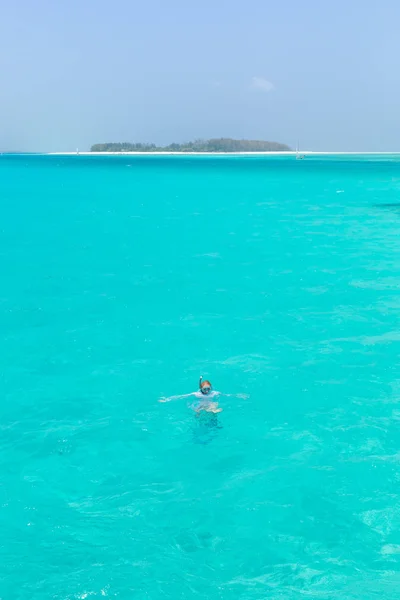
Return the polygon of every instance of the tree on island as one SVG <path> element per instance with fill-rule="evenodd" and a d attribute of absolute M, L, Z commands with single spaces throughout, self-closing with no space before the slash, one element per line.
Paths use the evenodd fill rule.
<path fill-rule="evenodd" d="M 173 143 L 167 146 L 157 146 L 151 143 L 108 143 L 96 144 L 91 147 L 91 152 L 143 152 L 147 153 L 156 152 L 185 152 L 183 153 L 210 152 L 232 153 L 239 152 L 268 152 L 279 151 L 283 152 L 290 151 L 290 147 L 282 143 L 257 140 L 239 140 L 228 138 L 214 138 L 216 139 L 198 140 L 181 144 Z"/>

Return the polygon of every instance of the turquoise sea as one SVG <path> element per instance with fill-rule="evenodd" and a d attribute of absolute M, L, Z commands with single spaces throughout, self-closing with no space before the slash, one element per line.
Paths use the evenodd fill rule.
<path fill-rule="evenodd" d="M 0 485 L 0 600 L 69 600 L 105 598 L 124 600 L 195 600 L 400 599 L 400 156 L 314 156 L 298 161 L 292 157 L 20 156 L 2 155 L 0 161 L 1 346 Z M 223 412 L 214 419 L 197 419 L 185 399 L 159 404 L 160 397 L 196 391 L 200 373 L 211 380 L 216 389 L 229 394 L 248 394 L 248 398 L 222 397 Z"/>

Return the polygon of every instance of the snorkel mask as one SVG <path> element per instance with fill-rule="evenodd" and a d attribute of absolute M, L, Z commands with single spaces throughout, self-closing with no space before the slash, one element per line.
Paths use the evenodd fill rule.
<path fill-rule="evenodd" d="M 211 382 L 207 380 L 202 381 L 202 377 L 200 377 L 199 384 L 199 388 L 201 393 L 205 395 L 207 395 L 211 392 L 212 386 Z"/>

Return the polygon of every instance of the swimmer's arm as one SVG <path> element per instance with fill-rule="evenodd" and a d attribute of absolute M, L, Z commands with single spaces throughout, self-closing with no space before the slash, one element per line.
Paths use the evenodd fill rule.
<path fill-rule="evenodd" d="M 249 394 L 230 394 L 218 392 L 216 392 L 219 396 L 226 397 L 242 399 L 247 399 L 250 397 Z"/>
<path fill-rule="evenodd" d="M 169 397 L 163 397 L 159 399 L 160 400 L 158 401 L 163 403 L 190 397 L 197 395 L 194 393 L 190 393 L 181 395 L 176 395 Z"/>

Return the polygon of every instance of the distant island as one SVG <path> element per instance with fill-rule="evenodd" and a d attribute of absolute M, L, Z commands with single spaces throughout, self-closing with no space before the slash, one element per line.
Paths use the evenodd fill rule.
<path fill-rule="evenodd" d="M 284 152 L 291 151 L 291 148 L 285 144 L 276 142 L 255 140 L 240 140 L 228 138 L 216 138 L 205 140 L 197 140 L 180 144 L 174 143 L 167 146 L 159 146 L 149 143 L 106 143 L 94 144 L 91 148 L 91 152 L 128 152 L 149 153 L 154 152 L 211 153 L 226 153 L 249 152 Z"/>

